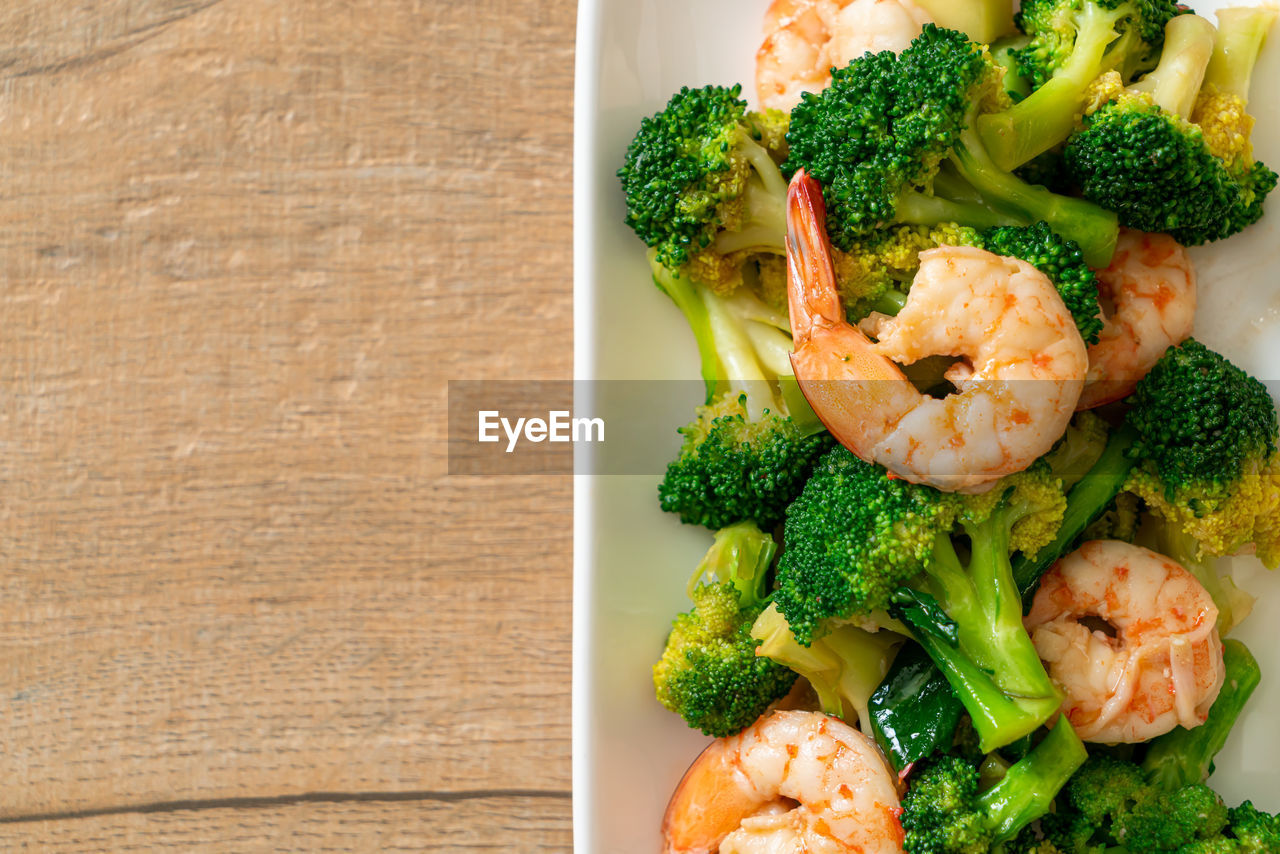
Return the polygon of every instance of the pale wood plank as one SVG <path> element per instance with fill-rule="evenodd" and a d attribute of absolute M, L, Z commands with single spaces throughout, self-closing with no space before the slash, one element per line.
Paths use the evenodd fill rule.
<path fill-rule="evenodd" d="M 444 449 L 445 380 L 453 377 L 568 377 L 571 363 L 570 160 L 573 4 L 570 0 L 462 3 L 274 0 L 120 3 L 21 3 L 0 9 L 0 44 L 12 45 L 0 97 L 0 270 L 6 283 L 0 295 L 0 658 L 0 816 L 41 814 L 167 801 L 337 791 L 569 789 L 570 484 L 564 479 L 446 477 Z"/>
<path fill-rule="evenodd" d="M 39 851 L 52 853 L 93 851 L 136 852 L 152 850 L 226 852 L 447 852 L 568 852 L 571 847 L 570 802 L 566 799 L 499 797 L 459 801 L 313 803 L 150 813 L 134 813 L 0 825 L 0 844 L 7 850 Z"/>

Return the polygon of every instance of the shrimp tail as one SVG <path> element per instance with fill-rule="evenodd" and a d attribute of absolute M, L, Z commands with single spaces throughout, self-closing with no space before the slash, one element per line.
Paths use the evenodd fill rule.
<path fill-rule="evenodd" d="M 842 317 L 835 274 L 826 234 L 826 214 L 821 185 L 802 168 L 795 173 L 788 188 L 787 229 L 786 241 L 789 279 L 792 284 L 788 289 L 788 304 L 795 347 L 799 349 L 807 344 L 818 318 L 836 320 Z"/>

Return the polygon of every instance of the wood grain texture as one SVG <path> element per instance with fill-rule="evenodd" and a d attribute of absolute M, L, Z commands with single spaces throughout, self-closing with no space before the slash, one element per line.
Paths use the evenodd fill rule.
<path fill-rule="evenodd" d="M 0 723 L 0 816 L 59 814 L 170 802 L 341 792 L 569 791 L 570 480 L 446 476 L 445 381 L 457 378 L 553 378 L 571 375 L 571 161 L 573 1 L 412 2 L 408 0 L 24 0 L 0 8 L 0 273 L 0 480 Z M 156 816 L 105 829 L 160 843 Z"/>
<path fill-rule="evenodd" d="M 518 797 L 509 799 L 482 798 L 453 802 L 380 802 L 310 803 L 148 813 L 132 813 L 0 825 L 0 843 L 6 851 L 37 851 L 55 854 L 92 851 L 139 852 L 161 849 L 238 852 L 369 852 L 520 852 L 524 854 L 567 851 L 572 843 L 568 801 Z"/>

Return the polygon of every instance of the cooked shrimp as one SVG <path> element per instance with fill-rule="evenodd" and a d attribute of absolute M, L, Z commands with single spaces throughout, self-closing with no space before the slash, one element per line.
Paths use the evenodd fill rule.
<path fill-rule="evenodd" d="M 756 82 L 758 100 L 763 107 L 790 111 L 805 91 L 819 92 L 829 83 L 831 66 L 842 67 L 867 52 L 902 51 L 932 18 L 911 0 L 774 0 L 766 13 L 764 23 L 765 39 L 758 51 Z"/>
<path fill-rule="evenodd" d="M 1098 273 L 1099 289 L 1103 303 L 1113 306 L 1109 314 L 1104 311 L 1104 326 L 1097 342 L 1088 348 L 1089 364 L 1088 379 L 1076 408 L 1087 409 L 1127 396 L 1170 346 L 1179 344 L 1191 334 L 1196 306 L 1196 274 L 1186 250 L 1168 235 L 1121 229 L 1115 253 L 1109 267 Z"/>
<path fill-rule="evenodd" d="M 801 169 L 793 179 L 789 193 L 788 216 L 789 307 L 793 338 L 792 364 L 798 383 L 818 416 L 839 441 L 864 460 L 881 464 L 902 478 L 950 491 L 981 492 L 1002 476 L 1026 468 L 1062 437 L 1078 399 L 1087 367 L 1085 347 L 1070 313 L 1047 278 L 1027 263 L 970 247 L 941 247 L 923 252 L 905 307 L 896 317 L 878 317 L 869 327 L 877 342 L 847 322 L 838 296 L 825 230 L 825 213 L 819 185 Z M 908 364 L 931 355 L 964 356 L 945 373 L 959 391 L 940 400 L 919 393 L 894 362 Z"/>
<path fill-rule="evenodd" d="M 664 817 L 665 854 L 787 854 L 803 852 L 863 852 L 867 854 L 901 854 L 903 840 L 896 780 L 872 741 L 838 719 L 819 712 L 780 711 L 764 717 L 738 735 L 715 741 L 696 759 L 675 790 Z"/>
<path fill-rule="evenodd" d="M 1167 557 L 1121 541 L 1089 541 L 1054 565 L 1042 580 L 1025 623 L 1050 675 L 1067 693 L 1062 709 L 1083 740 L 1108 743 L 1146 741 L 1180 726 L 1190 729 L 1203 723 L 1224 679 L 1222 647 L 1216 627 L 1218 611 L 1206 590 L 1190 572 Z M 1114 627 L 1115 636 L 1086 624 L 1093 617 Z"/>

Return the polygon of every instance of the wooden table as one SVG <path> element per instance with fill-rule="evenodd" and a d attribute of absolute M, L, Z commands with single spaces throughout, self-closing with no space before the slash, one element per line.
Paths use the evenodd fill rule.
<path fill-rule="evenodd" d="M 575 7 L 572 0 L 11 0 L 0 7 L 0 250 L 5 284 L 0 306 L 0 468 L 6 489 L 0 511 L 0 848 L 64 851 L 165 849 L 298 850 L 567 851 L 570 845 L 570 479 L 446 475 L 445 381 L 457 378 L 557 378 L 571 375 L 571 122 Z"/>

